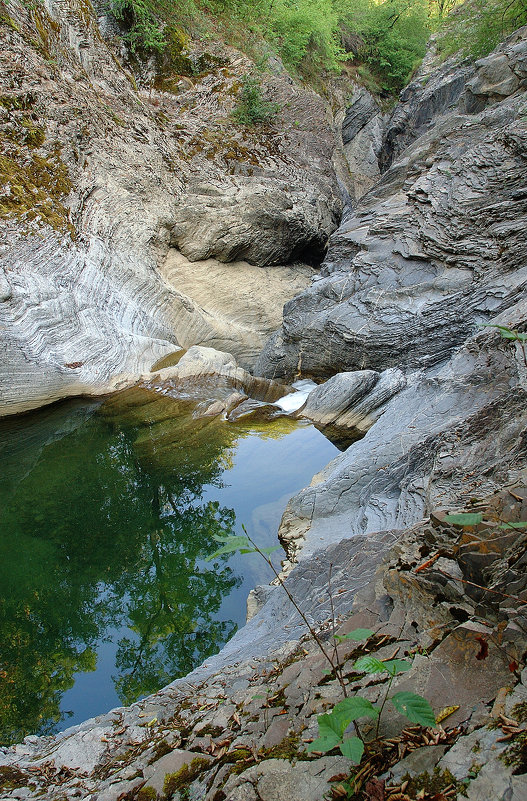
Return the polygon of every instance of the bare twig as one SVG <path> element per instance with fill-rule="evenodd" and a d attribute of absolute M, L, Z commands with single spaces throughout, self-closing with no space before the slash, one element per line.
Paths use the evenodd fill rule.
<path fill-rule="evenodd" d="M 282 588 L 286 594 L 289 600 L 302 619 L 313 639 L 331 667 L 332 670 L 335 670 L 335 665 L 332 658 L 326 649 L 320 638 L 305 614 L 299 606 L 287 587 L 284 581 L 274 566 L 270 558 L 265 554 L 261 550 L 248 533 L 244 525 L 242 525 L 243 530 L 246 535 L 248 540 L 255 550 L 268 564 Z M 337 679 L 342 689 L 344 694 L 346 694 L 345 685 L 341 676 L 337 675 Z"/>

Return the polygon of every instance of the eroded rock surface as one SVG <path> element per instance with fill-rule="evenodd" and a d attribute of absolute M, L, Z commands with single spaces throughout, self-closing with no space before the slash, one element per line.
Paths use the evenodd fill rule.
<path fill-rule="evenodd" d="M 185 348 L 198 343 L 206 343 L 209 347 L 234 354 L 239 364 L 247 369 L 251 366 L 268 338 L 280 324 L 283 306 L 286 301 L 309 286 L 311 278 L 316 274 L 315 270 L 307 265 L 298 263 L 288 266 L 259 267 L 242 261 L 223 263 L 215 259 L 190 262 L 178 250 L 171 248 L 159 270 L 161 275 L 172 291 L 187 299 L 188 308 L 181 311 L 175 324 L 175 331 L 179 344 Z"/>
<path fill-rule="evenodd" d="M 383 152 L 384 134 L 388 115 L 382 111 L 377 100 L 365 88 L 361 87 L 355 91 L 347 108 L 342 125 L 342 137 L 344 150 L 353 182 L 353 191 L 354 199 L 358 199 L 368 191 L 373 184 L 377 182 L 381 174 L 381 167 L 380 160 Z"/>
<path fill-rule="evenodd" d="M 480 323 L 490 322 L 498 312 L 507 312 L 525 295 L 525 231 L 526 210 L 523 183 L 527 152 L 527 128 L 523 111 L 527 98 L 520 82 L 514 92 L 499 102 L 489 95 L 487 106 L 478 114 L 463 114 L 457 110 L 442 116 L 428 131 L 413 142 L 355 208 L 332 238 L 320 280 L 285 306 L 283 326 L 271 339 L 255 367 L 264 375 L 290 378 L 298 373 L 322 378 L 346 370 L 426 367 L 447 359 L 455 346 L 462 344 Z M 503 49 L 513 51 L 521 64 L 527 45 L 524 28 Z M 491 58 L 502 59 L 500 51 L 476 66 L 476 79 Z"/>
<path fill-rule="evenodd" d="M 288 267 L 280 289 L 273 280 L 280 266 L 291 260 L 319 261 L 341 212 L 340 192 L 332 165 L 335 137 L 322 99 L 312 91 L 296 86 L 283 69 L 262 76 L 263 89 L 281 108 L 272 125 L 256 130 L 236 125 L 230 116 L 237 102 L 243 77 L 255 66 L 239 52 L 219 44 L 189 43 L 186 58 L 201 66 L 196 75 L 182 77 L 172 65 L 162 64 L 155 87 L 137 88 L 106 23 L 100 27 L 91 6 L 71 0 L 29 7 L 12 0 L 1 19 L 0 126 L 3 242 L 0 251 L 0 414 L 22 411 L 68 395 L 104 391 L 129 382 L 176 348 L 200 343 L 234 351 L 248 365 L 270 331 L 285 299 L 300 290 Z M 179 288 L 168 253 L 176 247 L 190 259 L 246 260 L 257 266 L 277 265 L 273 273 L 266 271 L 268 320 L 253 324 L 265 299 L 259 299 L 231 326 L 233 310 L 251 304 L 250 277 L 234 280 L 211 269 L 211 282 L 226 284 L 218 293 L 212 311 L 206 298 L 202 307 L 203 283 L 201 271 L 194 300 L 191 267 Z M 227 289 L 235 300 L 221 305 Z"/>
<path fill-rule="evenodd" d="M 523 332 L 527 323 L 524 177 L 527 148 L 524 71 L 527 32 L 523 29 L 476 67 L 430 76 L 430 84 L 408 90 L 414 129 L 393 139 L 394 162 L 334 234 L 320 280 L 286 304 L 283 327 L 271 338 L 258 362 L 265 400 L 278 400 L 279 383 L 300 375 L 331 380 L 312 391 L 305 408 L 320 419 L 363 427 L 367 434 L 329 464 L 288 506 L 278 533 L 290 556 L 288 587 L 330 650 L 333 644 L 332 605 L 341 634 L 366 625 L 376 633 L 365 643 L 342 642 L 339 653 L 352 689 L 374 702 L 383 700 L 384 681 L 356 674 L 355 659 L 368 651 L 381 659 L 412 658 L 411 669 L 396 679 L 396 687 L 424 694 L 438 713 L 455 706 L 439 730 L 403 730 L 404 721 L 393 714 L 382 721 L 383 765 L 377 788 L 401 781 L 397 762 L 433 743 L 434 751 L 414 756 L 409 767 L 420 779 L 437 764 L 445 787 L 460 781 L 471 799 L 519 799 L 524 795 L 527 679 L 525 668 L 526 541 L 523 525 L 526 521 L 527 363 L 523 344 L 481 324 L 501 325 Z M 306 637 L 302 620 L 276 587 L 257 592 L 250 622 L 215 656 L 189 676 L 127 709 L 119 709 L 52 738 L 32 738 L 0 753 L 2 790 L 6 798 L 90 798 L 96 801 L 134 799 L 150 780 L 157 795 L 168 773 L 167 795 L 211 801 L 276 801 L 282 791 L 299 801 L 311 801 L 327 778 L 342 776 L 340 756 L 307 756 L 306 745 L 317 735 L 317 716 L 340 700 L 342 691 L 315 643 Z M 154 247 L 156 255 L 144 272 L 166 282 L 158 268 L 171 245 L 196 258 L 250 257 L 261 264 L 278 258 L 267 235 L 250 251 L 246 238 L 253 208 L 245 193 L 249 176 L 240 168 L 225 195 L 239 199 L 246 215 L 235 250 L 221 238 L 231 212 L 221 193 L 196 184 L 188 169 L 174 193 L 175 203 L 188 190 L 192 208 L 217 219 L 204 234 L 203 249 L 192 251 L 197 222 L 171 204 L 147 211 L 147 194 L 128 193 L 130 218 L 137 218 L 136 198 L 142 197 L 146 233 L 141 248 Z M 157 372 L 140 391 L 179 392 L 194 385 L 206 400 L 203 414 L 228 414 L 256 392 L 258 382 L 237 366 L 230 354 L 193 349 L 176 365 Z M 293 255 L 288 225 L 297 226 L 297 205 L 284 206 L 279 191 L 276 222 L 286 229 L 276 246 Z M 270 146 L 255 159 L 259 186 L 285 164 Z M 447 511 L 480 511 L 483 521 L 470 527 L 450 525 Z M 17 294 L 17 280 L 6 271 L 0 292 L 11 310 Z M 371 119 L 367 101 L 348 122 L 348 132 Z M 303 238 L 317 251 L 318 239 L 308 239 L 313 219 L 308 213 L 301 224 Z M 171 774 L 168 768 L 188 759 L 187 772 Z M 108 242 L 108 221 L 101 216 L 97 223 Z M 115 226 L 115 243 L 132 229 Z M 160 333 L 156 357 L 169 350 Z M 130 270 L 127 274 L 136 300 L 141 300 Z M 104 189 L 98 189 L 102 209 L 108 211 Z M 362 732 L 372 739 L 372 724 L 364 721 Z M 316 170 L 329 162 L 321 150 Z M 323 230 L 328 218 L 322 208 L 318 218 Z M 138 166 L 135 188 L 145 179 Z M 47 289 L 50 309 L 56 295 Z"/>

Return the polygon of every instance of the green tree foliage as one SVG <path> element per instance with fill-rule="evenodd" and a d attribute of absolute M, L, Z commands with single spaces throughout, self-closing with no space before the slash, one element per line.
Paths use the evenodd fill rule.
<path fill-rule="evenodd" d="M 355 51 L 357 60 L 367 65 L 373 75 L 377 79 L 381 89 L 390 92 L 396 92 L 402 88 L 424 55 L 427 40 L 430 34 L 432 21 L 429 15 L 429 6 L 420 0 L 386 0 L 380 4 L 371 0 L 339 0 L 339 18 L 343 29 L 355 35 Z"/>
<path fill-rule="evenodd" d="M 295 0 L 186 0 L 182 3 L 171 4 L 164 0 L 112 0 L 113 13 L 125 28 L 124 37 L 136 54 L 160 52 L 166 44 L 164 30 L 168 24 L 191 29 L 194 23 L 208 35 L 215 35 L 219 24 L 225 38 L 242 47 L 256 40 L 275 51 L 289 68 L 309 75 L 328 70 L 339 71 L 343 60 L 358 66 L 365 63 L 377 80 L 377 89 L 394 92 L 401 88 L 423 54 L 433 21 L 439 14 L 438 6 L 425 0 Z M 347 53 L 346 46 L 350 33 L 358 46 Z"/>
<path fill-rule="evenodd" d="M 457 7 L 446 17 L 439 38 L 439 46 L 443 53 L 447 55 L 460 51 L 466 55 L 478 58 L 486 55 L 494 49 L 502 40 L 516 29 L 527 23 L 527 0 L 468 0 L 464 4 Z"/>
<path fill-rule="evenodd" d="M 162 52 L 165 46 L 165 41 L 163 30 L 155 4 L 148 0 L 112 0 L 112 13 L 117 20 L 123 23 L 126 31 L 123 37 L 134 54 L 151 51 Z"/>

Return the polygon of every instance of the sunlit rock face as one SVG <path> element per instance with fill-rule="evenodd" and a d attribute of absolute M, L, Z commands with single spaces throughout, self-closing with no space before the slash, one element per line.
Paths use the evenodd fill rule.
<path fill-rule="evenodd" d="M 290 262 L 318 263 L 340 216 L 341 200 L 331 161 L 336 139 L 320 96 L 294 85 L 283 70 L 263 76 L 263 91 L 281 107 L 272 126 L 252 130 L 235 124 L 231 116 L 243 77 L 253 66 L 245 56 L 218 43 L 189 45 L 209 66 L 191 80 L 173 74 L 172 91 L 137 89 L 113 40 L 103 41 L 97 20 L 83 4 L 49 1 L 35 12 L 13 1 L 8 8 L 10 23 L 2 25 L 0 84 L 0 131 L 3 232 L 0 255 L 0 414 L 22 411 L 68 395 L 99 392 L 128 383 L 168 353 L 198 343 L 230 351 L 248 367 L 276 325 L 284 302 L 309 285 L 311 267 L 279 269 Z M 244 261 L 229 268 L 219 264 Z"/>

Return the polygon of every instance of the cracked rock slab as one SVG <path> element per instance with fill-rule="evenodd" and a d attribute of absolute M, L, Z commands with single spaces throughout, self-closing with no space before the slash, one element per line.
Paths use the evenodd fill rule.
<path fill-rule="evenodd" d="M 326 757 L 321 759 L 307 762 L 300 761 L 295 764 L 283 759 L 271 759 L 249 769 L 238 776 L 229 778 L 223 789 L 227 801 L 319 801 L 327 790 L 331 777 L 349 770 L 349 761 L 341 757 Z"/>

